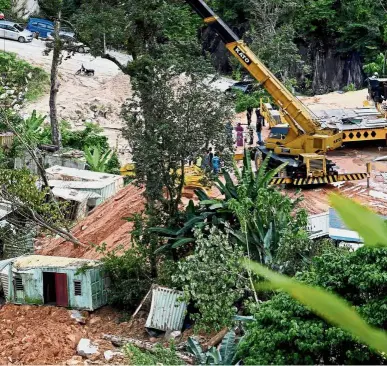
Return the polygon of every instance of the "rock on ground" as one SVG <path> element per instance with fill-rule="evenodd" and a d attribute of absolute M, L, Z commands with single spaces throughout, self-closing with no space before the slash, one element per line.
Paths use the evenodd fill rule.
<path fill-rule="evenodd" d="M 97 353 L 98 353 L 98 346 L 92 343 L 91 339 L 81 338 L 77 346 L 77 354 L 83 357 L 89 357 Z"/>

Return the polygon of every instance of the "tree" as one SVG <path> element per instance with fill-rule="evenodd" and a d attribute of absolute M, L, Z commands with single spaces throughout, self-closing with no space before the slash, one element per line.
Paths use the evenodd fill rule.
<path fill-rule="evenodd" d="M 296 10 L 298 6 L 297 1 L 289 0 L 266 0 L 262 1 L 258 0 L 249 0 L 247 3 L 248 15 L 250 22 L 250 30 L 245 35 L 245 37 L 251 39 L 251 48 L 273 73 L 279 77 L 284 82 L 294 77 L 297 71 L 304 71 L 305 65 L 301 62 L 301 58 L 295 40 L 296 35 L 294 27 L 291 21 L 292 15 Z"/>
<path fill-rule="evenodd" d="M 174 282 L 183 288 L 186 301 L 192 300 L 199 313 L 190 315 L 196 320 L 196 329 L 219 330 L 226 326 L 230 326 L 237 311 L 236 303 L 244 297 L 246 291 L 250 292 L 247 273 L 242 267 L 240 261 L 244 256 L 244 249 L 230 240 L 228 235 L 220 231 L 216 227 L 211 227 L 207 236 L 199 229 L 195 230 L 196 245 L 193 254 L 178 263 L 178 269 L 173 277 Z"/>
<path fill-rule="evenodd" d="M 145 184 L 147 198 L 151 201 L 156 201 L 160 203 L 164 212 L 168 215 L 168 222 L 173 223 L 178 215 L 184 181 L 184 167 L 188 160 L 195 161 L 210 144 L 218 151 L 226 162 L 231 158 L 232 147 L 228 145 L 225 123 L 232 116 L 232 106 L 225 96 L 207 86 L 198 75 L 191 74 L 184 78 L 179 78 L 174 70 L 162 68 L 155 63 L 148 67 L 136 76 L 134 83 L 135 92 L 133 97 L 124 108 L 123 115 L 127 123 L 124 134 L 128 141 L 136 168 L 136 174 L 138 181 Z M 163 191 L 164 187 L 167 194 L 167 199 Z"/>
<path fill-rule="evenodd" d="M 255 315 L 256 321 L 249 325 L 247 334 L 240 345 L 239 354 L 246 364 L 384 364 L 386 358 L 360 343 L 346 331 L 328 324 L 309 310 L 286 294 L 280 293 L 265 303 L 261 305 Z M 311 270 L 300 275 L 295 278 L 307 284 L 322 287 L 343 297 L 352 305 L 369 324 L 386 330 L 387 318 L 384 310 L 387 304 L 385 295 L 387 283 L 385 273 L 387 262 L 387 248 L 379 249 L 363 247 L 354 252 L 338 251 L 332 251 L 314 259 Z"/>
<path fill-rule="evenodd" d="M 93 55 L 108 59 L 113 62 L 125 73 L 129 72 L 126 65 L 113 56 L 110 50 L 115 49 L 126 51 L 135 60 L 142 56 L 152 54 L 155 58 L 159 53 L 159 46 L 174 42 L 181 43 L 197 43 L 197 27 L 200 21 L 198 17 L 192 17 L 190 9 L 187 5 L 178 0 L 154 0 L 143 2 L 132 0 L 126 0 L 122 2 L 115 0 L 86 0 L 71 21 L 80 40 L 89 46 Z M 184 50 L 189 52 L 189 47 Z M 99 24 L 98 28 L 94 24 Z"/>
<path fill-rule="evenodd" d="M 379 76 L 383 76 L 386 74 L 387 52 L 387 50 L 385 54 L 381 53 L 379 53 L 374 61 L 366 64 L 363 67 L 363 68 L 367 75 L 371 76 L 375 73 L 378 73 Z"/>
<path fill-rule="evenodd" d="M 60 236 L 76 245 L 86 246 L 74 237 L 68 229 L 69 223 L 65 217 L 66 205 L 58 203 L 55 199 L 49 199 L 52 195 L 49 188 L 39 188 L 37 177 L 32 175 L 28 170 L 17 170 L 2 168 L 0 170 L 0 183 L 1 187 L 0 194 L 0 203 L 7 207 L 26 223 L 36 225 L 42 229 Z"/>
<path fill-rule="evenodd" d="M 62 146 L 62 141 L 58 119 L 56 103 L 57 96 L 60 84 L 58 78 L 58 68 L 61 61 L 61 54 L 63 47 L 63 42 L 59 36 L 60 28 L 61 30 L 62 12 L 64 3 L 63 0 L 39 0 L 38 2 L 40 7 L 44 10 L 46 14 L 50 14 L 54 22 L 54 27 L 52 47 L 53 54 L 52 58 L 50 80 L 50 96 L 49 101 L 50 115 L 50 119 L 52 134 L 52 143 L 60 149 Z M 50 53 L 48 49 L 45 53 L 46 54 Z"/>

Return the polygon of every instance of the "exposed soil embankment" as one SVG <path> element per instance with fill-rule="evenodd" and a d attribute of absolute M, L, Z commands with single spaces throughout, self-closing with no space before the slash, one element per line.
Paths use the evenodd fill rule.
<path fill-rule="evenodd" d="M 95 251 L 94 245 L 105 243 L 108 250 L 117 249 L 121 244 L 123 248 L 130 248 L 130 232 L 132 224 L 124 219 L 142 211 L 144 207 L 144 199 L 142 195 L 142 190 L 132 185 L 128 185 L 115 196 L 96 208 L 89 216 L 77 224 L 72 231 L 73 235 L 78 238 L 81 242 L 90 246 L 86 248 L 80 246 L 76 247 L 71 243 L 61 238 L 45 238 L 40 240 L 37 244 L 37 254 L 97 259 L 102 255 Z"/>

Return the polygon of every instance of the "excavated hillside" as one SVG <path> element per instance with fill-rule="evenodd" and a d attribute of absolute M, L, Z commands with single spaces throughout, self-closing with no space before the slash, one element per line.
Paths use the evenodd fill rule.
<path fill-rule="evenodd" d="M 36 253 L 40 254 L 58 256 L 73 257 L 95 259 L 101 258 L 101 254 L 95 251 L 94 245 L 106 243 L 106 249 L 111 250 L 118 249 L 121 245 L 124 250 L 130 247 L 130 231 L 133 224 L 124 219 L 142 211 L 144 207 L 144 199 L 142 195 L 143 190 L 131 184 L 119 191 L 116 195 L 99 206 L 86 218 L 79 222 L 72 231 L 73 235 L 78 238 L 81 242 L 88 246 L 85 248 L 80 246 L 76 247 L 72 243 L 68 242 L 61 238 L 46 238 L 38 240 Z"/>

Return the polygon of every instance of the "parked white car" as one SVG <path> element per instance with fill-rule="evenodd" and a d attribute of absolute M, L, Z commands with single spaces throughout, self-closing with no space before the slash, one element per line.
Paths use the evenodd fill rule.
<path fill-rule="evenodd" d="M 0 21 L 0 38 L 3 38 L 15 40 L 19 41 L 20 43 L 31 42 L 33 38 L 33 33 L 27 30 L 22 28 L 19 24 L 13 22 L 5 21 Z"/>

